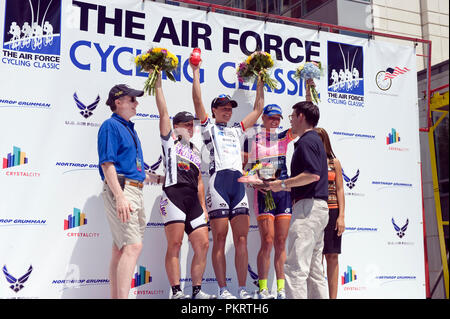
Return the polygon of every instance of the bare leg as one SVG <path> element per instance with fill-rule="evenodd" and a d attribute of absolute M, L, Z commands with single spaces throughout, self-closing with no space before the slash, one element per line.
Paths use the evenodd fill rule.
<path fill-rule="evenodd" d="M 219 287 L 221 288 L 226 286 L 226 269 L 225 248 L 225 244 L 228 231 L 228 218 L 217 218 L 215 219 L 211 219 L 210 223 L 213 236 L 212 261 L 213 266 L 215 274 Z"/>
<path fill-rule="evenodd" d="M 171 286 L 178 285 L 180 284 L 180 270 L 179 255 L 182 242 L 184 234 L 184 223 L 173 223 L 165 226 L 165 230 L 167 241 L 167 249 L 165 259 L 165 267 L 169 282 Z"/>
<path fill-rule="evenodd" d="M 110 263 L 109 273 L 110 285 L 110 291 L 111 297 L 112 299 L 116 299 L 118 298 L 117 279 L 117 266 L 119 261 L 122 254 L 121 249 L 120 251 L 114 243 L 112 245 L 112 255 Z"/>
<path fill-rule="evenodd" d="M 117 298 L 122 299 L 127 299 L 131 288 L 131 284 L 134 268 L 135 270 L 136 263 L 142 249 L 142 243 L 138 243 L 134 244 L 126 245 L 121 249 L 121 255 L 118 262 L 117 267 L 116 275 L 117 283 Z"/>
<path fill-rule="evenodd" d="M 270 256 L 273 245 L 274 235 L 274 218 L 270 217 L 265 218 L 258 220 L 259 233 L 260 231 L 261 244 L 260 249 L 257 256 L 257 261 L 258 275 L 259 279 L 267 279 L 269 270 L 270 262 Z"/>
<path fill-rule="evenodd" d="M 246 282 L 248 265 L 247 237 L 250 223 L 248 215 L 239 215 L 232 218 L 231 223 L 230 221 L 232 230 L 235 249 L 235 266 L 237 274 L 239 286 L 246 286 Z"/>
<path fill-rule="evenodd" d="M 327 273 L 328 283 L 329 293 L 330 299 L 336 299 L 337 297 L 339 270 L 338 258 L 338 254 L 332 253 L 334 254 L 325 254 L 325 256 L 327 263 Z"/>
<path fill-rule="evenodd" d="M 288 233 L 290 222 L 290 218 L 279 218 L 275 220 L 275 239 L 274 244 L 275 250 L 274 263 L 276 274 L 277 279 L 285 279 L 284 272 L 284 264 L 286 260 L 286 240 Z"/>
<path fill-rule="evenodd" d="M 208 232 L 208 227 L 202 227 L 195 230 L 189 235 L 189 239 L 191 243 L 192 247 L 194 251 L 194 255 L 192 260 L 191 269 L 192 285 L 195 286 L 201 285 L 203 275 L 205 270 L 206 264 L 206 260 L 209 247 Z"/>

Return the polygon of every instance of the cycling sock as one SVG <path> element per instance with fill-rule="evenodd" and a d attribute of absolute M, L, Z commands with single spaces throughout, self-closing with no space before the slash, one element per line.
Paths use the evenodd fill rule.
<path fill-rule="evenodd" d="M 175 285 L 171 287 L 172 291 L 173 296 L 174 295 L 179 291 L 181 291 L 180 285 Z"/>
<path fill-rule="evenodd" d="M 267 283 L 267 279 L 259 279 L 259 290 L 261 291 L 265 289 L 268 290 Z"/>
<path fill-rule="evenodd" d="M 201 285 L 197 285 L 199 286 L 192 286 L 193 296 L 191 297 L 195 297 L 201 290 Z"/>
<path fill-rule="evenodd" d="M 285 279 L 277 279 L 277 291 L 279 291 L 285 289 Z"/>

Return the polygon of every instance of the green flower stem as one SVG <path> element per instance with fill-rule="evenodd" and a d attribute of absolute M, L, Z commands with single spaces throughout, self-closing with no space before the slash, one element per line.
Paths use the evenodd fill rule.
<path fill-rule="evenodd" d="M 272 210 L 275 209 L 275 205 L 272 193 L 271 191 L 268 191 L 265 196 L 264 199 L 265 203 L 265 207 L 264 211 L 267 212 Z"/>

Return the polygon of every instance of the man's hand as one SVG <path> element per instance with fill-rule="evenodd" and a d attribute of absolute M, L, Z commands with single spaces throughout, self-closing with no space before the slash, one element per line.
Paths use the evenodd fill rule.
<path fill-rule="evenodd" d="M 340 236 L 341 236 L 344 231 L 345 231 L 345 227 L 344 218 L 342 217 L 338 217 L 336 223 L 335 231 L 336 229 L 337 231 L 337 235 Z"/>
<path fill-rule="evenodd" d="M 121 223 L 126 223 L 130 219 L 130 215 L 133 210 L 132 206 L 125 197 L 126 196 L 119 196 L 116 200 L 116 207 L 117 217 L 123 222 Z"/>
<path fill-rule="evenodd" d="M 271 191 L 275 192 L 279 192 L 284 190 L 286 190 L 282 188 L 281 183 L 283 181 L 279 180 L 274 180 L 276 181 L 268 182 L 267 184 L 269 187 Z"/>
<path fill-rule="evenodd" d="M 270 189 L 268 185 L 268 184 L 265 183 L 260 185 L 256 184 L 253 184 L 252 187 L 260 192 L 265 195 L 266 195 L 267 192 L 271 190 Z"/>

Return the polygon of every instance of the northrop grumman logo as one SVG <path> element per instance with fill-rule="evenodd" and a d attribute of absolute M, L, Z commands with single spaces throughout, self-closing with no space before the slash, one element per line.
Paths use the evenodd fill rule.
<path fill-rule="evenodd" d="M 75 103 L 80 111 L 80 113 L 83 117 L 87 119 L 89 117 L 93 114 L 93 112 L 96 108 L 97 107 L 100 100 L 100 96 L 98 95 L 94 102 L 90 103 L 91 104 L 86 105 L 79 99 L 76 92 L 75 92 L 73 96 Z"/>
<path fill-rule="evenodd" d="M 33 269 L 33 268 L 30 264 L 30 266 L 26 273 L 17 279 L 12 275 L 8 272 L 6 265 L 4 265 L 3 269 L 2 269 L 7 281 L 10 285 L 10 288 L 17 293 L 19 291 L 23 288 L 24 288 L 24 284 L 28 279 Z"/>

